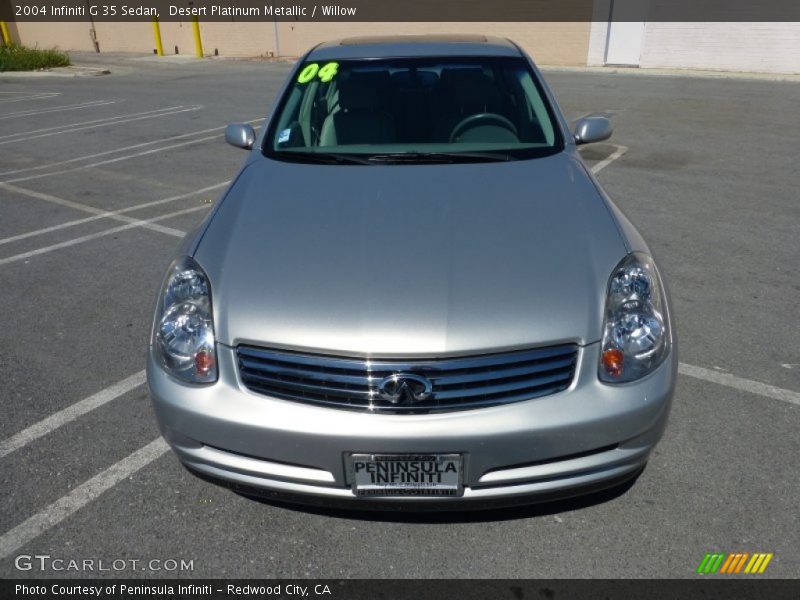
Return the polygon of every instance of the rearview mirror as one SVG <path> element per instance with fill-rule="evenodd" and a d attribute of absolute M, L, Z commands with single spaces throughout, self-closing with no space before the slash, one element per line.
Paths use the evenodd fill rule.
<path fill-rule="evenodd" d="M 226 127 L 225 134 L 225 139 L 228 144 L 239 148 L 248 149 L 252 149 L 256 136 L 254 128 L 248 124 L 231 124 Z"/>
<path fill-rule="evenodd" d="M 577 145 L 597 142 L 605 140 L 611 137 L 613 129 L 610 120 L 605 117 L 599 116 L 588 116 L 577 121 L 574 131 L 574 140 Z"/>

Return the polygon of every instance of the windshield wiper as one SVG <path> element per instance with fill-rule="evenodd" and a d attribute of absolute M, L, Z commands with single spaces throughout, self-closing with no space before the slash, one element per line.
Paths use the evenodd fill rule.
<path fill-rule="evenodd" d="M 396 163 L 449 163 L 472 162 L 501 161 L 509 161 L 514 159 L 508 154 L 501 152 L 405 152 L 367 155 L 369 154 L 362 154 L 332 153 L 293 151 L 284 151 L 277 153 L 281 158 L 301 162 L 310 162 L 324 164 L 357 164 L 368 165 Z"/>
<path fill-rule="evenodd" d="M 369 165 L 373 163 L 366 158 L 357 155 L 338 153 L 324 153 L 293 151 L 284 151 L 277 154 L 282 158 L 299 162 L 311 162 L 325 164 L 358 164 Z"/>
<path fill-rule="evenodd" d="M 382 162 L 386 163 L 395 162 L 411 162 L 422 163 L 426 162 L 443 163 L 472 162 L 497 161 L 509 161 L 514 159 L 509 154 L 501 152 L 408 152 L 404 153 L 378 154 L 369 156 L 369 160 L 373 162 Z"/>

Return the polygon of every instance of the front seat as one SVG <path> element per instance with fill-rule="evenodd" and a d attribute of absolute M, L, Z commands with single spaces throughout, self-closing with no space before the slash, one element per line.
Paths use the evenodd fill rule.
<path fill-rule="evenodd" d="M 324 121 L 320 133 L 319 146 L 392 143 L 396 141 L 394 122 L 390 115 L 378 106 L 378 91 L 373 85 L 359 81 L 342 81 L 338 93 L 338 109 L 327 116 Z"/>

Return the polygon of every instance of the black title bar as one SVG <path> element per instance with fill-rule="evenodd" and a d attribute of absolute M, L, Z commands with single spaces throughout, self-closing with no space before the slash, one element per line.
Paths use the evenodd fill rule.
<path fill-rule="evenodd" d="M 163 579 L 157 580 L 74 579 L 6 580 L 0 581 L 0 597 L 4 600 L 41 599 L 48 600 L 97 599 L 104 600 L 157 598 L 161 600 L 296 600 L 303 598 L 322 600 L 531 600 L 563 599 L 664 600 L 702 598 L 706 600 L 764 600 L 779 600 L 800 597 L 800 580 L 778 580 L 708 577 L 695 579 L 677 580 L 372 580 L 220 580 Z"/>
<path fill-rule="evenodd" d="M 345 0 L 321 3 L 317 0 L 299 0 L 274 3 L 267 0 L 62 0 L 0 0 L 0 21 L 111 21 L 124 22 L 149 21 L 155 17 L 163 21 L 181 21 L 196 17 L 202 21 L 266 21 L 455 22 L 586 22 L 595 21 L 744 22 L 800 22 L 800 0 L 642 0 L 622 3 L 611 0 Z"/>

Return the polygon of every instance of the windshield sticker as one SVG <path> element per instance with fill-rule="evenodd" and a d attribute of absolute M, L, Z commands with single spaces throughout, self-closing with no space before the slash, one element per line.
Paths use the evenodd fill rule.
<path fill-rule="evenodd" d="M 283 130 L 279 133 L 278 139 L 278 143 L 285 143 L 289 141 L 291 133 L 291 130 L 292 129 L 288 128 Z"/>
<path fill-rule="evenodd" d="M 336 75 L 338 71 L 338 66 L 339 66 L 337 62 L 329 62 L 320 69 L 318 74 L 321 81 L 325 83 L 330 82 Z"/>
<path fill-rule="evenodd" d="M 311 63 L 305 66 L 300 72 L 297 77 L 297 82 L 300 84 L 306 84 L 313 80 L 318 75 L 321 82 L 327 83 L 333 80 L 338 72 L 339 63 L 335 62 L 328 62 L 320 68 L 319 63 Z"/>

